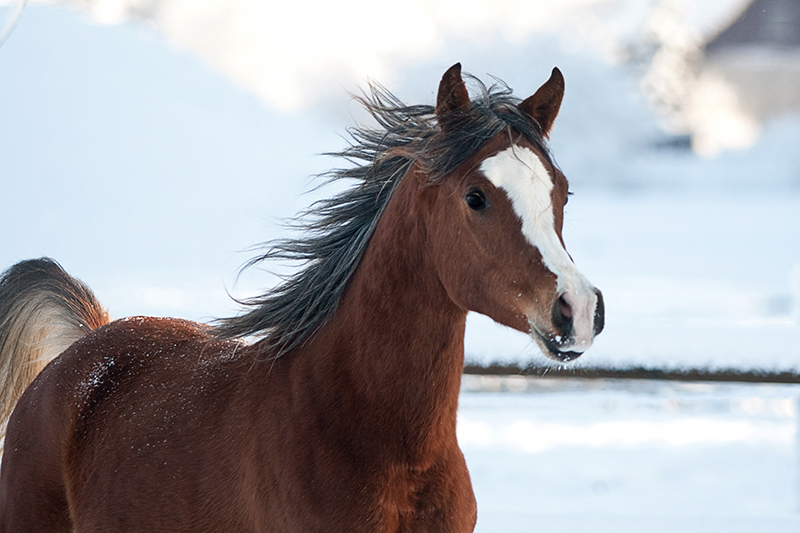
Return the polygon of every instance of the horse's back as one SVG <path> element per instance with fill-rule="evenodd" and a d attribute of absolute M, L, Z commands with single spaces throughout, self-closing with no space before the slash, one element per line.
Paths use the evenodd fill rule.
<path fill-rule="evenodd" d="M 141 529 L 132 518 L 138 513 L 159 521 L 157 510 L 147 503 L 163 501 L 172 486 L 204 482 L 199 479 L 180 479 L 182 474 L 195 476 L 204 469 L 191 467 L 192 463 L 205 461 L 213 453 L 216 412 L 224 411 L 229 391 L 237 389 L 228 367 L 240 364 L 237 352 L 243 344 L 213 340 L 206 325 L 176 319 L 132 318 L 114 322 L 84 336 L 46 367 L 22 396 L 10 420 L 0 481 L 0 531 L 87 531 Z M 198 512 L 172 507 L 163 513 Z M 130 509 L 112 509 L 125 501 Z M 127 525 L 116 520 L 124 515 Z"/>

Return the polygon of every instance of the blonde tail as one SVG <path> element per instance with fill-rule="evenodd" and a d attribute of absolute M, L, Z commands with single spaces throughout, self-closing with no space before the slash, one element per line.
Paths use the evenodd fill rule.
<path fill-rule="evenodd" d="M 90 289 L 82 282 L 68 275 L 58 263 L 48 257 L 20 262 L 6 270 L 0 277 L 0 454 L 2 450 L 8 420 L 17 402 L 26 388 L 46 365 L 74 342 L 90 331 L 110 322 L 108 313 L 100 304 Z"/>

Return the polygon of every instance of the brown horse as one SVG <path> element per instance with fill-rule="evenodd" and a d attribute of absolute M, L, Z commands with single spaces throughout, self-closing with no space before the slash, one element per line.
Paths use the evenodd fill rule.
<path fill-rule="evenodd" d="M 604 323 L 601 294 L 577 271 L 562 242 L 561 227 L 569 184 L 548 153 L 545 141 L 561 105 L 564 86 L 559 70 L 531 97 L 521 102 L 504 86 L 487 88 L 475 80 L 481 93 L 471 102 L 458 63 L 444 74 L 435 106 L 405 106 L 379 86 L 362 100 L 381 128 L 353 130 L 354 143 L 340 154 L 356 164 L 331 176 L 358 180 L 354 187 L 311 208 L 303 237 L 280 242 L 264 256 L 303 260 L 305 265 L 275 289 L 251 301 L 247 313 L 209 326 L 176 319 L 132 318 L 112 322 L 87 288 L 47 259 L 22 262 L 9 269 L 0 280 L 0 366 L 6 412 L 17 402 L 8 423 L 0 480 L 0 532 L 147 532 L 469 532 L 475 527 L 476 507 L 467 468 L 456 439 L 456 415 L 462 367 L 465 318 L 470 309 L 532 336 L 545 354 L 559 361 L 572 360 L 588 348 Z M 62 352 L 34 378 L 35 366 Z"/>

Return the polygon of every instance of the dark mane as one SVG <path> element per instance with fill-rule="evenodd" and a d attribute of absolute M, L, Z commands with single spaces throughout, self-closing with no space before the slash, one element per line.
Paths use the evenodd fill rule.
<path fill-rule="evenodd" d="M 343 151 L 331 154 L 342 158 L 351 164 L 346 168 L 335 169 L 322 176 L 331 181 L 354 180 L 354 186 L 332 198 L 317 202 L 299 216 L 297 227 L 304 231 L 300 237 L 271 242 L 267 252 L 251 260 L 245 268 L 269 259 L 299 261 L 303 267 L 266 294 L 241 302 L 251 309 L 239 316 L 217 320 L 215 331 L 218 338 L 260 336 L 270 357 L 278 357 L 305 341 L 329 320 L 367 247 L 378 221 L 398 184 L 413 163 L 420 163 L 434 183 L 445 178 L 489 141 L 503 131 L 525 138 L 536 146 L 546 158 L 550 157 L 539 125 L 516 108 L 520 100 L 512 96 L 508 86 L 500 82 L 488 88 L 478 79 L 469 77 L 480 92 L 472 101 L 471 111 L 448 118 L 447 134 L 441 131 L 433 105 L 406 106 L 382 86 L 371 83 L 369 94 L 357 98 L 378 123 L 378 129 L 362 127 L 350 129 L 351 145 Z"/>

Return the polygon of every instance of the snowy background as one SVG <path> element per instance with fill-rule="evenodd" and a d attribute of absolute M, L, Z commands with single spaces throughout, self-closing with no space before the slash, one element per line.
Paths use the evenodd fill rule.
<path fill-rule="evenodd" d="M 255 294 L 276 280 L 256 269 L 237 279 L 238 268 L 253 255 L 250 246 L 283 235 L 282 221 L 326 191 L 310 193 L 313 175 L 337 163 L 318 154 L 342 147 L 345 128 L 365 118 L 347 94 L 377 79 L 407 103 L 432 103 L 441 73 L 456 61 L 486 81 L 497 75 L 524 97 L 535 91 L 556 64 L 566 74 L 567 92 L 551 148 L 575 192 L 568 205 L 564 239 L 579 268 L 605 293 L 607 329 L 577 365 L 587 367 L 727 368 L 800 371 L 800 117 L 788 115 L 754 125 L 726 108 L 691 123 L 707 134 L 695 151 L 668 149 L 675 126 L 654 110 L 647 95 L 647 66 L 631 60 L 631 51 L 652 42 L 654 12 L 670 1 L 624 0 L 410 2 L 401 9 L 396 3 L 145 0 L 76 0 L 66 4 L 30 3 L 0 53 L 0 269 L 26 258 L 50 255 L 91 286 L 116 318 L 136 314 L 170 315 L 205 320 L 237 312 L 226 291 L 240 297 Z M 479 531 L 799 531 L 800 487 L 796 386 L 628 384 L 467 376 L 461 402 L 459 437 L 470 465 L 480 507 Z M 526 337 L 471 315 L 466 348 L 470 361 L 548 364 Z M 743 6 L 742 0 L 687 2 L 682 35 L 701 40 L 721 29 Z M 0 33 L 15 5 L 0 0 Z"/>
<path fill-rule="evenodd" d="M 797 400 L 800 390 L 798 385 L 743 385 L 681 384 L 653 381 L 570 381 L 494 377 L 495 383 L 486 383 L 487 376 L 465 376 L 465 389 L 478 388 L 484 392 L 463 392 L 460 400 L 458 434 L 469 467 L 478 503 L 478 533 L 524 532 L 671 533 L 786 533 L 800 531 L 800 498 L 798 468 Z M 507 392 L 485 392 L 487 388 Z"/>
<path fill-rule="evenodd" d="M 114 315 L 151 314 L 207 319 L 237 312 L 225 290 L 237 296 L 253 295 L 276 280 L 256 270 L 236 281 L 237 269 L 254 253 L 248 248 L 284 233 L 281 222 L 314 199 L 311 176 L 337 163 L 318 154 L 342 147 L 345 127 L 365 118 L 348 95 L 376 78 L 407 102 L 432 102 L 441 73 L 454 62 L 490 82 L 489 74 L 502 78 L 524 97 L 536 89 L 556 64 L 566 73 L 567 93 L 551 143 L 575 193 L 567 209 L 565 240 L 580 269 L 606 294 L 608 328 L 578 366 L 723 367 L 800 370 L 800 117 L 790 115 L 762 124 L 748 149 L 720 151 L 710 158 L 658 146 L 670 140 L 641 90 L 647 68 L 632 66 L 624 55 L 651 42 L 655 3 L 642 0 L 548 2 L 472 2 L 460 10 L 445 2 L 413 3 L 399 13 L 387 6 L 368 10 L 356 0 L 339 6 L 251 2 L 204 2 L 202 9 L 180 1 L 75 1 L 83 10 L 31 3 L 0 53 L 0 228 L 0 266 L 38 255 L 52 256 L 92 286 Z M 469 325 L 467 350 L 470 361 L 547 364 L 527 338 L 473 315 Z M 721 29 L 744 5 L 742 1 L 693 2 L 685 11 L 683 31 L 699 39 Z M 311 23 L 301 15 L 309 10 L 318 14 Z"/>

